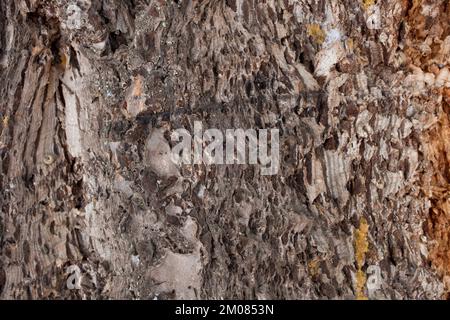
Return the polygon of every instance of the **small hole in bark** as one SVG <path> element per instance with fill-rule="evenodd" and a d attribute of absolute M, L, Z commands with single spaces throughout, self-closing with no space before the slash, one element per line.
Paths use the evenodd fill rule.
<path fill-rule="evenodd" d="M 115 31 L 117 32 L 111 32 L 109 35 L 109 40 L 111 48 L 111 50 L 113 53 L 122 45 L 127 45 L 127 41 L 125 37 L 120 31 Z"/>

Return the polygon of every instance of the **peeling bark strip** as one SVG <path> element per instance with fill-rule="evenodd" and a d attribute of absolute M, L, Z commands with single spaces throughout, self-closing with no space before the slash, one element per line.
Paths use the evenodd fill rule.
<path fill-rule="evenodd" d="M 448 183 L 450 71 L 449 3 L 443 0 L 385 1 L 345 0 L 333 1 L 299 0 L 173 1 L 151 0 L 1 0 L 0 7 L 0 297 L 4 299 L 22 298 L 227 299 L 319 299 L 368 299 L 444 298 L 450 287 Z M 166 163 L 171 131 L 184 128 L 191 133 L 197 120 L 209 129 L 279 129 L 281 162 L 277 176 L 263 176 L 253 165 L 176 165 Z"/>

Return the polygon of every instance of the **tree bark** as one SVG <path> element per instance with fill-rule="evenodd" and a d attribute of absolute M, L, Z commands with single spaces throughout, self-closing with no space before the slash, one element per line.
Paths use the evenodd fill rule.
<path fill-rule="evenodd" d="M 444 298 L 450 286 L 448 183 L 448 103 L 450 99 L 448 1 L 366 0 L 204 0 L 2 0 L 0 4 L 0 209 L 0 298 L 147 299 L 319 299 L 371 299 Z M 262 176 L 257 165 L 186 165 L 168 170 L 163 153 L 171 144 L 168 136 L 174 129 L 185 128 L 192 133 L 194 121 L 202 121 L 203 128 L 279 129 L 281 163 L 278 175 Z M 148 149 L 150 139 L 158 139 L 157 149 Z"/>

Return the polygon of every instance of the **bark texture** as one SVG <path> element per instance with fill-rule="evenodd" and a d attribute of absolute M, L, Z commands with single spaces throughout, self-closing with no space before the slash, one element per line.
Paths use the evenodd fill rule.
<path fill-rule="evenodd" d="M 197 298 L 294 299 L 369 299 L 443 298 L 450 287 L 448 173 L 450 73 L 449 3 L 444 0 L 177 0 L 1 0 L 0 7 L 0 298 L 148 299 Z M 198 119 L 205 128 L 279 128 L 282 163 L 278 175 L 261 177 L 258 167 L 250 165 L 170 166 L 168 133 L 177 128 L 191 130 Z M 370 266 L 380 267 L 379 289 L 367 289 Z M 66 283 L 76 269 L 82 280 L 79 289 L 71 290 Z"/>

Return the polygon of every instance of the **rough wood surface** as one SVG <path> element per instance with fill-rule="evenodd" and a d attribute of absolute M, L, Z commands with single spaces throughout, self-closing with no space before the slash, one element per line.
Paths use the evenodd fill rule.
<path fill-rule="evenodd" d="M 183 298 L 369 299 L 444 298 L 450 287 L 448 178 L 450 73 L 449 3 L 444 0 L 203 0 L 1 0 L 0 11 L 0 298 L 25 298 L 121 298 L 160 299 Z M 210 128 L 276 128 L 280 129 L 281 165 L 277 176 L 261 176 L 255 165 L 169 167 L 164 154 L 170 146 L 165 134 L 180 127 L 190 130 L 197 119 Z M 367 290 L 370 266 L 380 267 L 380 288 Z M 79 287 L 72 291 L 66 284 L 74 269 L 83 277 Z"/>

